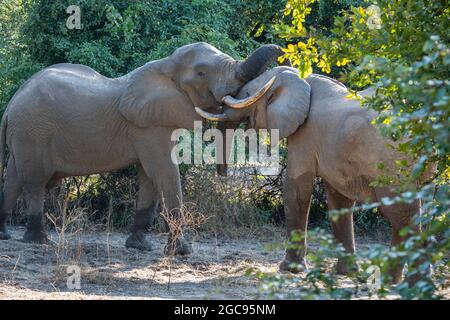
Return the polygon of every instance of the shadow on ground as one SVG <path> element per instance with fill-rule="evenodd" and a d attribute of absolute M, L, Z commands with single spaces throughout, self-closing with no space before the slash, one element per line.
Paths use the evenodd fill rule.
<path fill-rule="evenodd" d="M 153 247 L 152 251 L 143 253 L 133 249 L 127 250 L 124 245 L 127 235 L 119 233 L 91 233 L 72 235 L 63 241 L 56 233 L 50 233 L 51 243 L 45 246 L 22 243 L 19 239 L 25 230 L 21 227 L 10 228 L 13 239 L 0 242 L 0 298 L 5 299 L 13 298 L 33 299 L 52 298 L 95 299 L 101 298 L 176 299 L 234 298 L 239 299 L 254 298 L 257 294 L 257 285 L 255 279 L 244 274 L 249 267 L 275 271 L 280 260 L 283 256 L 282 250 L 268 252 L 265 247 L 270 241 L 247 239 L 220 240 L 216 239 L 201 239 L 193 241 L 194 253 L 187 257 L 170 258 L 163 255 L 163 248 L 167 237 L 163 235 L 148 235 Z M 80 266 L 81 290 L 69 290 L 67 286 L 67 277 L 73 274 L 66 269 L 71 265 Z"/>

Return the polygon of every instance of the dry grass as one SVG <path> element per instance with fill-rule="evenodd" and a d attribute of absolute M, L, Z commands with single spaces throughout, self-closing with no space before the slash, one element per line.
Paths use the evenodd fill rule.
<path fill-rule="evenodd" d="M 256 281 L 245 276 L 243 271 L 250 267 L 276 266 L 283 252 L 268 254 L 264 250 L 265 245 L 257 240 L 207 240 L 200 237 L 193 241 L 194 254 L 184 257 L 168 257 L 162 252 L 167 241 L 167 235 L 149 235 L 148 237 L 154 248 L 152 252 L 141 252 L 134 250 L 127 250 L 124 245 L 127 235 L 115 232 L 109 235 L 104 232 L 86 232 L 79 235 L 82 243 L 82 254 L 78 260 L 68 260 L 63 263 L 58 262 L 56 250 L 58 236 L 55 231 L 50 231 L 51 243 L 48 247 L 26 244 L 16 240 L 23 232 L 23 227 L 10 228 L 14 239 L 0 242 L 0 298 L 13 298 L 24 297 L 28 299 L 67 297 L 87 299 L 94 298 L 169 298 L 201 299 L 210 297 L 247 299 L 256 292 Z M 81 290 L 68 290 L 67 285 L 67 268 L 71 265 L 78 265 L 81 269 Z M 75 248 L 77 238 L 72 239 L 66 233 L 66 239 L 69 243 L 69 248 Z"/>
<path fill-rule="evenodd" d="M 205 215 L 198 211 L 195 204 L 190 202 L 182 203 L 179 208 L 175 208 L 169 211 L 166 206 L 163 197 L 162 206 L 162 211 L 160 214 L 167 224 L 169 231 L 169 241 L 167 245 L 168 254 L 169 272 L 168 287 L 170 288 L 172 270 L 176 247 L 179 240 L 185 238 L 185 233 L 188 232 L 191 234 L 191 238 L 196 238 L 198 228 L 204 224 L 210 217 L 206 217 Z"/>
<path fill-rule="evenodd" d="M 174 253 L 175 245 L 177 240 L 184 237 L 184 233 L 190 233 L 191 236 L 198 236 L 198 230 L 211 216 L 208 217 L 204 214 L 198 211 L 195 203 L 189 202 L 182 203 L 180 207 L 169 210 L 166 208 L 163 198 L 162 210 L 160 214 L 167 224 L 169 231 L 171 243 L 169 246 L 171 249 L 171 257 Z"/>
<path fill-rule="evenodd" d="M 261 191 L 265 184 L 265 180 L 262 177 L 245 170 L 237 168 L 230 168 L 228 177 L 218 176 L 214 169 L 205 170 L 204 168 L 191 166 L 185 175 L 184 188 L 185 198 L 189 201 L 197 204 L 197 208 L 209 218 L 199 229 L 199 231 L 210 236 L 223 236 L 234 237 L 247 236 L 251 237 L 266 236 L 272 232 L 274 227 L 270 222 L 269 215 L 270 213 L 261 209 L 256 206 L 253 198 L 256 192 Z M 272 205 L 277 206 L 279 202 Z"/>
<path fill-rule="evenodd" d="M 79 260 L 68 260 L 63 264 L 57 264 L 56 248 L 58 236 L 54 230 L 49 233 L 53 241 L 47 246 L 27 244 L 14 239 L 19 239 L 25 230 L 21 227 L 12 227 L 11 232 L 13 239 L 0 242 L 0 299 L 175 299 L 255 299 L 258 295 L 258 281 L 253 277 L 245 276 L 245 270 L 251 268 L 268 272 L 276 272 L 279 263 L 284 255 L 283 250 L 274 246 L 270 252 L 266 249 L 270 244 L 282 242 L 281 230 L 275 233 L 270 241 L 247 238 L 226 239 L 228 238 L 206 239 L 200 237 L 193 242 L 194 253 L 186 257 L 173 257 L 171 261 L 163 252 L 163 248 L 167 241 L 167 235 L 147 235 L 155 250 L 149 252 L 140 252 L 136 250 L 127 250 L 124 245 L 127 234 L 113 232 L 109 235 L 104 232 L 86 232 L 79 235 L 82 245 L 82 252 Z M 71 290 L 67 288 L 67 266 L 77 264 L 81 270 L 81 290 Z M 66 238 L 71 248 L 77 248 L 77 238 L 72 238 L 66 233 Z M 358 239 L 358 247 L 363 248 L 373 244 L 365 239 Z M 342 278 L 343 286 L 347 282 Z M 442 292 L 449 298 L 449 293 Z M 362 294 L 361 298 L 368 298 Z"/>

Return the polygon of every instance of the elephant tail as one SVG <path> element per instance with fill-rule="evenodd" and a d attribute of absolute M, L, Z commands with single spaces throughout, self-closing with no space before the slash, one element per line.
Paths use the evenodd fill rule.
<path fill-rule="evenodd" d="M 7 119 L 7 112 L 5 111 L 2 118 L 0 126 L 0 205 L 3 201 L 3 183 L 4 183 L 3 179 L 6 162 L 6 141 Z"/>

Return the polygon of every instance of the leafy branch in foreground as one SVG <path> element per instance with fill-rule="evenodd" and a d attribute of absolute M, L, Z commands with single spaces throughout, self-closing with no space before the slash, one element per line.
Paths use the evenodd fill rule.
<path fill-rule="evenodd" d="M 450 172 L 450 112 L 449 95 L 450 87 L 449 74 L 450 54 L 449 43 L 450 11 L 445 1 L 430 2 L 422 0 L 405 1 L 377 0 L 372 4 L 365 0 L 364 6 L 352 6 L 335 17 L 332 30 L 305 28 L 305 22 L 314 2 L 309 0 L 288 0 L 285 9 L 285 15 L 292 18 L 289 24 L 281 23 L 274 28 L 278 34 L 289 42 L 281 59 L 289 58 L 300 71 L 302 77 L 309 75 L 316 68 L 323 72 L 340 71 L 340 79 L 356 90 L 371 85 L 375 90 L 375 95 L 362 101 L 364 106 L 376 111 L 381 115 L 372 122 L 380 129 L 380 133 L 392 140 L 392 145 L 408 155 L 408 161 L 396 161 L 401 179 L 395 186 L 402 195 L 392 199 L 382 199 L 381 203 L 366 204 L 363 208 L 374 208 L 380 205 L 392 205 L 399 202 L 421 201 L 423 214 L 415 219 L 416 225 L 421 225 L 422 233 L 414 233 L 410 227 L 401 231 L 401 236 L 409 235 L 408 240 L 396 248 L 371 247 L 366 253 L 358 253 L 358 259 L 369 265 L 375 265 L 386 271 L 400 260 L 408 264 L 405 281 L 394 288 L 402 298 L 419 298 L 430 299 L 439 298 L 437 290 L 448 285 L 448 277 L 440 271 L 448 269 L 450 254 L 450 192 L 449 188 Z M 308 280 L 317 272 L 329 276 L 321 266 L 321 262 L 316 259 L 316 266 L 308 272 L 303 282 L 309 289 Z M 387 177 L 380 177 L 373 185 L 390 184 L 394 180 Z M 284 275 L 278 275 L 274 281 L 286 288 L 285 283 L 280 280 Z M 330 292 L 327 282 L 333 289 L 335 283 L 324 281 L 325 292 Z M 304 297 L 302 286 L 297 286 L 297 297 Z M 423 276 L 414 285 L 406 280 Z M 434 265 L 435 273 L 432 277 L 429 272 L 430 265 Z M 272 289 L 276 287 L 265 284 L 265 288 Z"/>

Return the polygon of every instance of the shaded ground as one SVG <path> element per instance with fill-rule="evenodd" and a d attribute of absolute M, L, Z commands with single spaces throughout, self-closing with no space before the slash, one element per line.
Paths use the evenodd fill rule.
<path fill-rule="evenodd" d="M 188 257 L 175 257 L 172 261 L 163 255 L 163 248 L 167 238 L 163 235 L 148 235 L 154 248 L 151 252 L 142 253 L 134 250 L 127 250 L 124 245 L 127 234 L 116 233 L 109 235 L 105 233 L 95 233 L 73 236 L 63 245 L 53 243 L 47 246 L 25 244 L 19 241 L 24 231 L 22 227 L 10 228 L 14 240 L 0 241 L 0 299 L 56 299 L 60 298 L 77 299 L 131 298 L 144 299 L 184 299 L 229 298 L 243 299 L 253 297 L 256 292 L 256 282 L 243 274 L 248 267 L 275 268 L 284 252 L 268 252 L 264 250 L 264 243 L 256 240 L 198 240 L 193 242 L 194 254 Z M 81 290 L 67 290 L 67 265 L 81 265 Z M 58 241 L 58 235 L 51 233 L 52 241 Z"/>
<path fill-rule="evenodd" d="M 257 268 L 267 271 L 275 271 L 283 256 L 283 250 L 267 251 L 265 245 L 280 241 L 281 232 L 271 240 L 243 239 L 224 240 L 220 239 L 202 239 L 193 242 L 194 254 L 188 257 L 169 259 L 163 255 L 163 249 L 166 239 L 164 235 L 148 235 L 155 249 L 151 252 L 143 253 L 133 250 L 127 250 L 124 246 L 126 234 L 89 233 L 72 236 L 66 241 L 62 241 L 55 233 L 51 234 L 52 243 L 47 246 L 25 244 L 19 241 L 24 231 L 24 227 L 12 227 L 11 232 L 14 240 L 0 241 L 0 299 L 212 299 L 251 299 L 258 295 L 257 282 L 253 277 L 245 275 L 245 270 L 250 267 Z M 67 288 L 67 268 L 70 264 L 81 266 L 81 290 L 71 290 Z"/>

